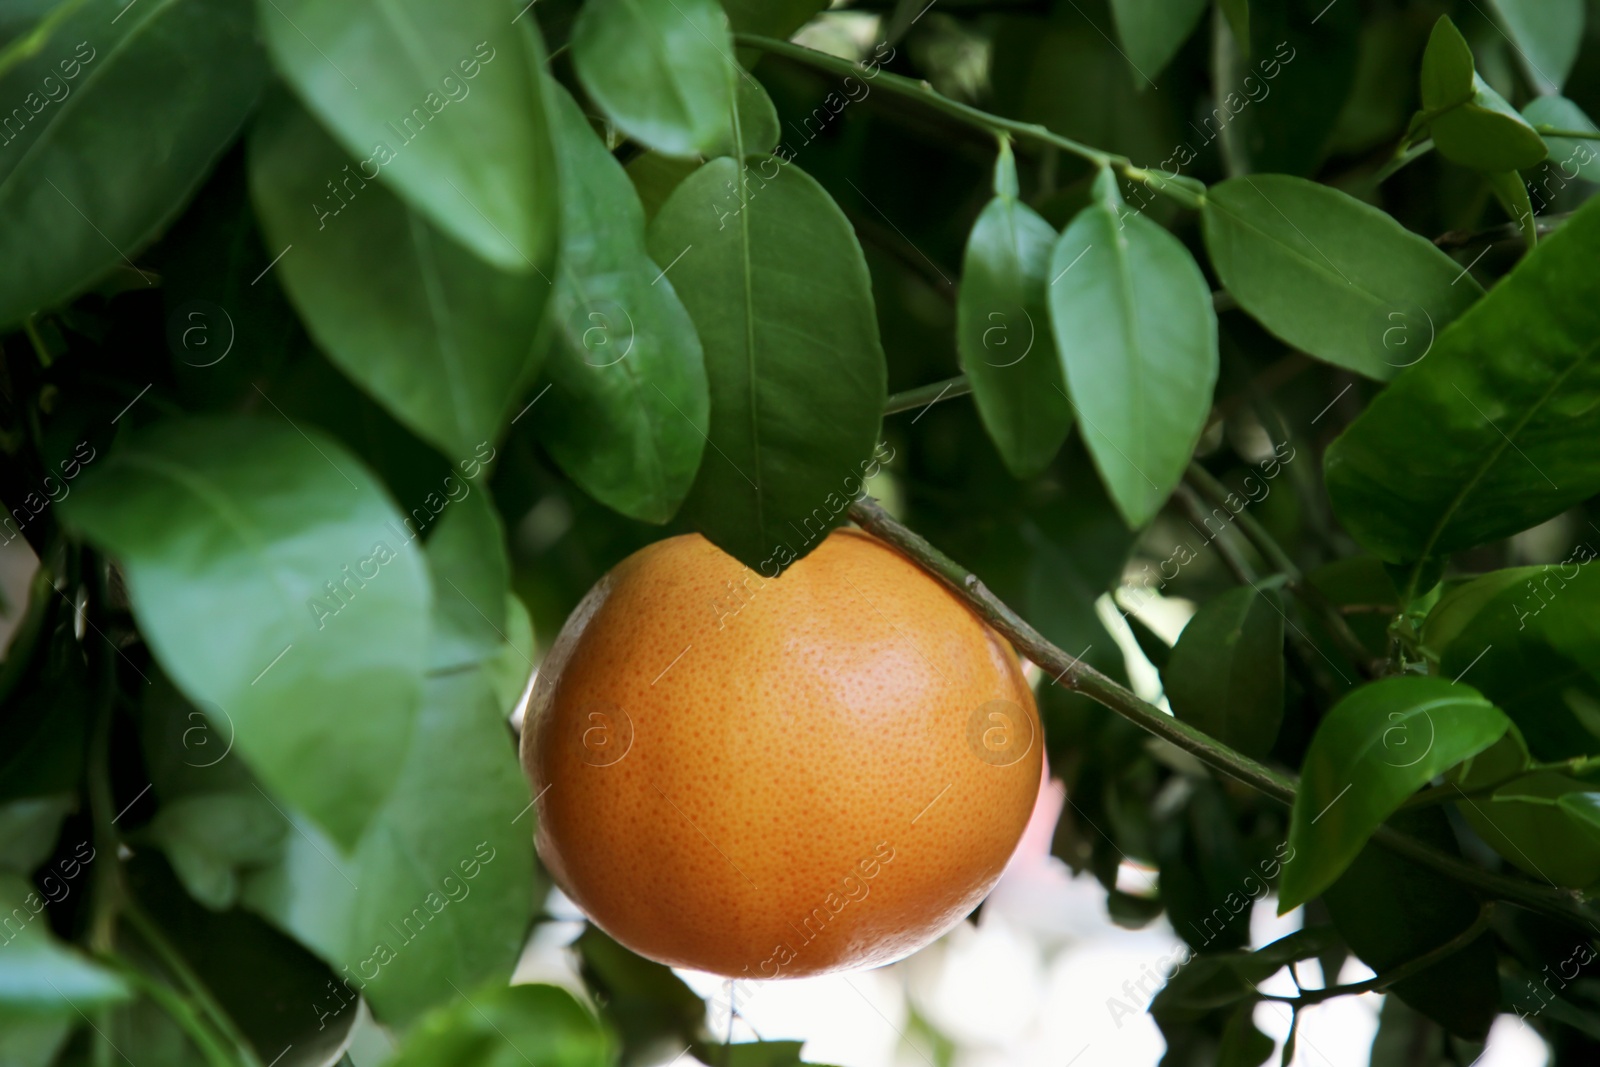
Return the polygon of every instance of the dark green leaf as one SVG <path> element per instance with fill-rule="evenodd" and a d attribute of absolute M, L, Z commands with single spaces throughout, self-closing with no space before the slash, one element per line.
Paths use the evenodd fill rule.
<path fill-rule="evenodd" d="M 645 244 L 643 209 L 625 173 L 590 128 L 578 107 L 562 89 L 552 88 L 563 188 L 563 249 L 551 306 L 553 340 L 545 371 L 553 395 L 530 413 L 542 442 L 562 469 L 596 499 L 632 518 L 659 523 L 671 518 L 692 486 L 705 447 L 709 404 L 703 353 L 694 325 L 668 278 L 650 257 Z"/>
<path fill-rule="evenodd" d="M 1064 392 L 1061 366 L 1050 331 L 1047 292 L 1055 229 L 1017 198 L 1014 193 L 997 195 L 981 212 L 967 241 L 957 304 L 957 349 L 984 424 L 1012 475 L 1023 479 L 1037 476 L 1051 463 L 1070 429 L 1073 414 Z M 1003 148 L 998 167 L 1011 168 L 1010 148 Z M 1014 191 L 1014 171 L 1009 174 Z"/>
<path fill-rule="evenodd" d="M 1550 164 L 1559 168 L 1562 179 L 1582 178 L 1587 181 L 1600 181 L 1600 157 L 1595 140 L 1566 138 L 1541 133 L 1548 147 Z M 1560 96 L 1540 96 L 1529 102 L 1522 110 L 1523 117 L 1536 127 L 1546 127 L 1579 132 L 1600 133 L 1600 128 L 1572 101 Z"/>
<path fill-rule="evenodd" d="M 828 6 L 827 0 L 723 0 L 722 4 L 735 31 L 786 39 L 818 13 Z"/>
<path fill-rule="evenodd" d="M 1208 0 L 1111 0 L 1111 10 L 1117 33 L 1137 84 L 1143 88 L 1155 88 L 1155 81 L 1182 43 L 1189 38 L 1209 5 Z"/>
<path fill-rule="evenodd" d="M 339 148 L 302 109 L 279 96 L 258 120 L 251 142 L 251 191 L 271 245 L 289 248 L 275 268 L 313 336 L 335 364 L 404 423 L 455 461 L 470 457 L 478 446 L 498 439 L 536 368 L 535 330 L 549 285 L 541 277 L 498 270 L 450 237 L 378 182 L 364 180 Z M 341 193 L 325 192 L 327 181 L 335 181 Z M 501 58 L 514 63 L 516 52 Z"/>
<path fill-rule="evenodd" d="M 1184 628 L 1161 677 L 1175 715 L 1227 745 L 1258 758 L 1265 756 L 1276 739 L 1283 716 L 1283 656 L 1284 616 L 1275 591 L 1242 587 L 1232 589 L 1202 606 Z"/>
<path fill-rule="evenodd" d="M 352 849 L 344 850 L 296 815 L 279 863 L 248 878 L 244 901 L 315 951 L 369 1002 L 379 1019 L 401 1025 L 433 1005 L 492 976 L 506 980 L 520 951 L 533 906 L 532 815 L 503 709 L 483 668 L 430 676 L 421 713 L 402 754 L 392 762 L 393 787 L 368 830 Z"/>
<path fill-rule="evenodd" d="M 751 77 L 736 65 L 726 17 L 716 0 L 586 0 L 572 32 L 573 65 L 585 90 L 622 132 L 649 147 L 680 157 L 711 152 L 731 142 L 730 127 L 735 77 Z"/>
<path fill-rule="evenodd" d="M 408 1036 L 398 1056 L 391 1062 L 394 1067 L 503 1067 L 523 1063 L 547 1067 L 606 1067 L 611 1061 L 614 1044 L 592 1015 L 567 991 L 548 985 L 491 986 L 457 994 L 452 1002 L 424 1018 Z"/>
<path fill-rule="evenodd" d="M 1246 311 L 1288 344 L 1329 362 L 1383 381 L 1421 358 L 1435 332 L 1465 311 L 1483 292 L 1477 283 L 1429 241 L 1406 230 L 1389 215 L 1328 186 L 1285 175 L 1255 175 L 1223 182 L 1207 191 L 1202 215 L 1207 249 L 1221 282 Z"/>
<path fill-rule="evenodd" d="M 1541 93 L 1558 92 L 1574 66 L 1584 35 L 1584 0 L 1489 0 L 1510 37 L 1513 48 L 1529 78 Z"/>
<path fill-rule="evenodd" d="M 254 102 L 265 76 L 265 58 L 254 38 L 255 20 L 247 0 L 129 6 L 117 0 L 95 0 L 77 7 L 34 54 L 20 54 L 0 78 L 0 98 L 5 100 L 4 152 L 0 152 L 0 325 L 12 325 L 34 310 L 64 301 L 113 267 L 137 271 L 129 257 L 171 221 L 233 137 Z M 130 279 L 141 287 L 155 284 L 152 276 L 134 272 Z"/>
<path fill-rule="evenodd" d="M 1528 188 L 1521 175 L 1516 170 L 1484 175 L 1485 179 L 1507 215 L 1521 230 L 1528 245 L 1533 246 L 1537 240 L 1537 228 Z"/>
<path fill-rule="evenodd" d="M 1274 1040 L 1256 1028 L 1253 1022 L 1253 1005 L 1245 1005 L 1235 1009 L 1224 1028 L 1216 1059 L 1217 1067 L 1258 1067 L 1269 1059 L 1276 1046 Z"/>
<path fill-rule="evenodd" d="M 301 163 L 303 187 L 292 199 L 303 259 L 319 258 L 305 229 L 315 216 L 340 210 L 346 196 L 361 199 L 375 195 L 363 186 L 382 181 L 439 230 L 492 264 L 515 273 L 536 270 L 545 262 L 555 237 L 553 162 L 541 99 L 542 52 L 532 18 L 514 20 L 498 0 L 463 0 L 442 5 L 423 0 L 358 0 L 330 5 L 313 0 L 261 0 L 258 19 L 279 70 L 343 148 L 343 153 L 319 152 Z M 363 270 L 384 264 L 381 251 Z M 364 240 L 347 234 L 343 239 L 354 245 Z"/>
<path fill-rule="evenodd" d="M 1535 165 L 1546 157 L 1548 149 L 1533 127 L 1479 76 L 1474 73 L 1474 91 L 1469 101 L 1453 107 L 1432 119 L 1429 125 L 1436 149 L 1446 158 L 1476 170 L 1493 173 L 1524 169 Z"/>
<path fill-rule="evenodd" d="M 122 563 L 136 619 L 157 660 L 190 699 L 237 731 L 237 748 L 268 785 L 344 843 L 356 840 L 389 793 L 419 702 L 431 595 L 424 560 L 403 535 L 398 513 L 366 468 L 329 439 L 283 422 L 199 419 L 164 422 L 95 464 L 61 506 L 75 526 Z"/>
<path fill-rule="evenodd" d="M 239 896 L 239 869 L 266 863 L 275 856 L 287 828 L 280 813 L 264 795 L 254 791 L 204 793 L 179 797 L 163 803 L 145 835 L 164 851 L 188 894 L 215 911 L 231 908 Z"/>
<path fill-rule="evenodd" d="M 1390 562 L 1412 561 L 1483 543 L 1540 523 L 1600 490 L 1600 406 L 1593 402 L 1600 388 L 1600 306 L 1585 278 L 1600 236 L 1600 205 L 1590 204 L 1544 241 L 1486 296 L 1439 336 L 1431 352 L 1380 395 L 1327 451 L 1325 465 L 1329 495 L 1344 525 L 1366 549 Z"/>
<path fill-rule="evenodd" d="M 1291 817 L 1290 841 L 1296 853 L 1296 862 L 1285 864 L 1280 889 L 1280 914 L 1319 895 L 1346 869 L 1375 830 L 1414 792 L 1441 772 L 1488 747 L 1509 728 L 1509 720 L 1474 689 L 1439 678 L 1402 675 L 1370 683 L 1340 700 L 1321 722 L 1307 752 Z"/>
<path fill-rule="evenodd" d="M 1473 95 L 1475 66 L 1470 46 L 1448 15 L 1441 15 L 1435 23 L 1423 56 L 1420 79 L 1421 104 L 1426 111 L 1441 111 L 1466 103 Z"/>
<path fill-rule="evenodd" d="M 0 870 L 28 875 L 53 853 L 63 818 L 75 807 L 75 797 L 63 794 L 16 800 L 0 805 Z"/>
<path fill-rule="evenodd" d="M 1250 0 L 1219 0 L 1218 5 L 1227 20 L 1235 41 L 1235 47 L 1248 58 L 1250 37 Z"/>
<path fill-rule="evenodd" d="M 439 671 L 477 663 L 497 654 L 507 641 L 506 608 L 510 570 L 500 518 L 487 494 L 487 488 L 456 479 L 450 484 L 463 490 L 463 496 L 449 500 L 427 542 L 426 553 L 434 585 L 430 670 Z"/>
<path fill-rule="evenodd" d="M 711 394 L 710 446 L 683 512 L 711 541 L 768 577 L 808 550 L 843 518 L 849 499 L 859 492 L 881 420 L 886 375 L 866 265 L 849 223 L 823 188 L 796 166 L 774 157 L 750 158 L 743 168 L 727 157 L 702 166 L 681 183 L 649 228 L 652 256 L 669 272 L 701 338 Z"/>
<path fill-rule="evenodd" d="M 0 1009 L 33 1015 L 78 1018 L 77 1012 L 92 1012 L 127 998 L 128 992 L 121 978 L 60 943 L 51 929 L 49 918 L 42 914 L 47 902 L 22 875 L 0 872 L 0 915 L 6 916 L 5 941 L 0 947 Z"/>
<path fill-rule="evenodd" d="M 598 996 L 605 1017 L 621 1037 L 624 1063 L 653 1063 L 659 1054 L 680 1051 L 698 1036 L 706 1016 L 706 1004 L 666 966 L 638 956 L 591 924 L 574 943 L 584 981 Z"/>
<path fill-rule="evenodd" d="M 1095 203 L 1081 211 L 1058 241 L 1052 258 L 1048 297 L 1053 331 L 1080 430 L 1102 478 L 1129 527 L 1141 527 L 1155 515 L 1180 480 L 1209 413 L 1218 365 L 1216 321 L 1206 280 L 1186 249 L 1173 235 L 1143 215 L 1127 211 L 1116 190 L 1115 177 L 1108 169 L 1097 179 Z"/>
<path fill-rule="evenodd" d="M 1449 942 L 1477 919 L 1479 898 L 1462 884 L 1371 843 L 1366 845 L 1337 881 L 1326 889 L 1324 899 L 1335 923 L 1354 954 L 1380 975 Z M 1482 1040 L 1495 1016 L 1498 999 L 1494 940 L 1491 934 L 1478 938 L 1461 950 L 1391 987 L 1391 993 L 1455 1033 Z M 1449 825 L 1441 810 L 1421 809 L 1396 816 L 1396 827 L 1451 855 L 1459 854 Z"/>

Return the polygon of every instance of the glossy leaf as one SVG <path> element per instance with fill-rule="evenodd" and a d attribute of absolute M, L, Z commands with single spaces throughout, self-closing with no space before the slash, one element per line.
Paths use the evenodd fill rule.
<path fill-rule="evenodd" d="M 1012 474 L 1024 479 L 1039 475 L 1054 458 L 1071 427 L 1072 411 L 1065 394 L 1061 366 L 1051 332 L 1047 293 L 1055 229 L 1015 196 L 1015 175 L 1008 147 L 997 166 L 1007 168 L 1012 192 L 998 194 L 981 212 L 967 240 L 957 304 L 957 350 L 986 429 Z"/>
<path fill-rule="evenodd" d="M 679 156 L 708 153 L 729 142 L 735 77 L 750 77 L 736 65 L 726 16 L 716 0 L 589 0 L 582 6 L 572 32 L 573 66 L 586 91 L 623 133 L 656 150 Z"/>
<path fill-rule="evenodd" d="M 1560 177 L 1567 180 L 1577 177 L 1593 182 L 1600 181 L 1600 145 L 1595 140 L 1559 137 L 1549 134 L 1541 134 L 1549 148 L 1549 164 L 1559 169 Z M 1522 110 L 1523 117 L 1537 128 L 1544 127 L 1581 132 L 1600 133 L 1600 128 L 1572 101 L 1560 96 L 1540 96 L 1529 102 Z"/>
<path fill-rule="evenodd" d="M 1473 95 L 1469 101 L 1454 107 L 1432 119 L 1429 125 L 1436 149 L 1446 158 L 1476 170 L 1493 173 L 1526 169 L 1546 158 L 1548 148 L 1532 126 L 1475 73 Z"/>
<path fill-rule="evenodd" d="M 380 1020 L 401 1025 L 433 1005 L 492 976 L 507 980 L 520 950 L 534 903 L 531 811 L 506 721 L 487 673 L 479 668 L 429 676 L 421 715 L 392 767 L 394 786 L 366 832 L 352 848 L 343 850 L 303 819 L 294 815 L 279 862 L 251 876 L 244 889 L 245 903 L 309 946 L 367 1000 Z"/>
<path fill-rule="evenodd" d="M 1181 478 L 1208 415 L 1218 368 L 1216 320 L 1205 278 L 1178 238 L 1145 216 L 1125 209 L 1110 171 L 1097 179 L 1095 202 L 1080 212 L 1061 236 L 1053 252 L 1048 296 L 1053 336 L 1065 369 L 1068 391 L 1085 443 L 1118 509 L 1130 527 L 1141 527 L 1156 514 Z"/>
<path fill-rule="evenodd" d="M 255 14 L 246 0 L 129 6 L 116 0 L 94 0 L 64 13 L 64 20 L 39 49 L 21 52 L 0 77 L 5 122 L 0 143 L 0 325 L 12 326 L 31 312 L 66 300 L 110 270 L 125 270 L 132 285 L 154 286 L 155 276 L 141 273 L 130 258 L 175 217 L 236 133 L 254 103 L 266 74 L 265 57 L 255 39 Z"/>
<path fill-rule="evenodd" d="M 1325 454 L 1325 470 L 1331 502 L 1345 527 L 1368 551 L 1395 563 L 1440 556 L 1536 525 L 1600 490 L 1600 361 L 1595 359 L 1600 333 L 1600 307 L 1582 273 L 1600 239 L 1600 205 L 1590 204 L 1544 241 L 1486 296 L 1439 336 L 1431 351 L 1375 399 Z"/>
<path fill-rule="evenodd" d="M 1141 87 L 1154 88 L 1155 82 L 1178 49 L 1193 33 L 1202 15 L 1209 6 L 1208 0 L 1111 0 L 1111 11 L 1117 34 L 1136 81 Z"/>
<path fill-rule="evenodd" d="M 1387 214 L 1330 187 L 1286 175 L 1254 175 L 1225 181 L 1207 191 L 1202 211 L 1206 248 L 1221 281 L 1244 309 L 1285 342 L 1323 360 L 1383 381 L 1420 359 L 1434 333 L 1461 314 L 1483 292 L 1476 282 L 1431 242 L 1408 231 Z"/>
<path fill-rule="evenodd" d="M 1585 543 L 1557 566 L 1520 568 L 1492 572 L 1453 591 L 1431 612 L 1423 632 L 1423 643 L 1439 657 L 1440 672 L 1449 678 L 1463 676 L 1511 717 L 1537 759 L 1554 760 L 1600 751 L 1600 670 L 1600 569 L 1590 566 L 1596 551 Z"/>
<path fill-rule="evenodd" d="M 1456 779 L 1461 791 L 1480 795 L 1459 797 L 1456 808 L 1478 835 L 1512 865 L 1549 884 L 1583 890 L 1600 880 L 1600 826 L 1595 825 L 1593 785 L 1554 771 L 1529 771 L 1530 752 L 1514 730 L 1469 763 Z M 1486 796 L 1479 791 L 1498 782 L 1505 783 Z"/>
<path fill-rule="evenodd" d="M 748 160 L 744 169 L 726 157 L 699 168 L 679 185 L 650 227 L 649 248 L 673 280 L 702 340 L 711 395 L 710 444 L 683 513 L 708 538 L 752 568 L 773 576 L 838 524 L 870 465 L 885 396 L 885 369 L 866 264 L 847 219 L 821 186 L 796 166 L 768 157 Z"/>
<path fill-rule="evenodd" d="M 488 262 L 511 272 L 533 272 L 544 264 L 555 237 L 553 163 L 541 98 L 542 53 L 533 19 L 514 20 L 497 0 L 462 0 L 442 5 L 423 0 L 359 0 L 331 5 L 313 0 L 260 0 L 259 22 L 277 67 L 299 97 L 343 147 L 338 156 L 320 152 L 304 161 L 303 190 L 292 201 L 296 217 L 335 210 L 354 187 L 367 197 L 363 183 L 383 183 L 441 232 Z"/>
<path fill-rule="evenodd" d="M 549 284 L 534 273 L 510 273 L 491 266 L 407 205 L 380 182 L 363 180 L 347 157 L 306 112 L 280 96 L 259 118 L 251 142 L 251 188 L 270 245 L 288 250 L 275 268 L 311 333 L 332 362 L 410 428 L 456 461 L 469 457 L 480 444 L 495 441 L 520 404 L 521 391 L 536 369 L 535 332 Z M 326 192 L 325 182 L 338 178 L 343 195 Z"/>
<path fill-rule="evenodd" d="M 478 663 L 498 653 L 506 641 L 507 620 L 506 613 L 510 569 L 500 517 L 488 495 L 488 486 L 454 479 L 450 485 L 464 491 L 458 500 L 453 498 L 441 514 L 426 545 L 426 554 L 435 590 L 430 642 L 430 669 L 437 671 Z"/>
<path fill-rule="evenodd" d="M 645 243 L 643 211 L 627 175 L 590 128 L 578 106 L 562 89 L 552 89 L 563 185 L 563 249 L 551 303 L 552 341 L 544 372 L 552 394 L 529 414 L 546 449 L 567 474 L 597 500 L 635 519 L 660 523 L 673 517 L 692 485 L 704 453 L 709 416 L 709 398 L 702 348 L 695 327 L 666 274 L 650 257 Z"/>
<path fill-rule="evenodd" d="M 1174 714 L 1221 742 L 1256 758 L 1264 757 L 1276 739 L 1283 716 L 1283 656 L 1284 616 L 1275 591 L 1238 587 L 1204 604 L 1185 626 L 1161 676 Z"/>
<path fill-rule="evenodd" d="M 6 915 L 5 940 L 0 950 L 0 1010 L 39 1016 L 77 1017 L 77 1011 L 91 1012 L 126 999 L 130 993 L 120 977 L 62 944 L 52 931 L 49 917 L 42 914 L 47 900 L 20 874 L 4 873 L 0 875 L 0 915 Z"/>
<path fill-rule="evenodd" d="M 1376 829 L 1415 791 L 1441 772 L 1488 747 L 1509 729 L 1509 719 L 1472 688 L 1437 677 L 1399 676 L 1368 684 L 1340 700 L 1322 720 L 1307 752 L 1291 816 L 1290 841 L 1296 851 L 1296 862 L 1285 864 L 1280 889 L 1280 915 L 1317 896 L 1340 876 Z"/>
<path fill-rule="evenodd" d="M 1510 37 L 1513 52 L 1539 92 L 1548 93 L 1559 90 L 1574 66 L 1584 36 L 1585 0 L 1488 0 Z"/>
<path fill-rule="evenodd" d="M 324 436 L 281 422 L 198 419 L 166 422 L 95 463 L 61 507 L 92 542 L 120 560 L 139 627 L 162 667 L 220 729 L 237 731 L 237 748 L 274 792 L 293 803 L 341 842 L 356 841 L 392 788 L 395 766 L 407 746 L 420 694 L 431 592 L 423 560 L 401 535 L 399 514 L 365 467 Z"/>
<path fill-rule="evenodd" d="M 569 992 L 551 985 L 490 986 L 460 995 L 422 1020 L 406 1039 L 392 1067 L 500 1067 L 524 1062 L 542 1067 L 607 1067 L 612 1061 L 612 1041 L 588 1010 Z"/>

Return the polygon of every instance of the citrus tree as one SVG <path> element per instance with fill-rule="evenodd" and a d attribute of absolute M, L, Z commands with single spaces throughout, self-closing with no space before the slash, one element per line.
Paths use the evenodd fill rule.
<path fill-rule="evenodd" d="M 668 534 L 699 533 L 746 569 L 705 598 L 719 624 L 849 521 L 908 556 L 1032 663 L 1049 769 L 1069 798 L 1053 847 L 1130 928 L 1165 919 L 1186 944 L 1149 1006 L 1175 1064 L 1258 1065 L 1275 1051 L 1251 1020 L 1266 978 L 1314 961 L 1329 980 L 1276 999 L 1290 1012 L 1361 991 L 1387 992 L 1374 1064 L 1472 1063 L 1495 1017 L 1516 1014 L 1566 1063 L 1592 1063 L 1600 1045 L 1599 914 L 1587 897 L 1600 874 L 1600 539 L 1600 208 L 1584 203 L 1600 178 L 1600 13 L 1582 0 L 934 0 L 767 0 L 388 0 L 17 0 L 0 10 L 0 429 L 8 642 L 0 678 L 0 1063 L 279 1065 L 639 1064 L 681 1048 L 713 1064 L 797 1063 L 796 1043 L 721 1044 L 680 979 L 592 929 L 575 943 L 589 997 L 508 980 L 550 888 L 532 848 L 538 803 L 517 763 L 514 712 L 566 615 L 614 563 Z M 1267 946 L 1249 943 L 1252 908 L 1303 909 L 1303 929 Z M 1126 863 L 1159 872 L 1148 893 L 1117 888 Z M 1153 620 L 1176 603 L 1194 608 L 1177 638 Z M 1336 985 L 1350 956 L 1376 977 Z"/>

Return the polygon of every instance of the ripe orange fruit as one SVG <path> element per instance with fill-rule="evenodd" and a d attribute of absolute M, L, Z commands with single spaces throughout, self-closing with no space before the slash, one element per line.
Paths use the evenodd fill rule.
<path fill-rule="evenodd" d="M 523 730 L 522 757 L 539 803 L 538 849 L 558 885 L 605 931 L 635 952 L 667 964 L 745 978 L 793 977 L 884 964 L 916 951 L 967 915 L 997 881 L 1030 817 L 1041 778 L 1042 738 L 1033 698 L 1012 649 L 946 588 L 891 548 L 859 531 L 837 531 L 777 579 L 764 579 L 697 535 L 673 537 L 637 551 L 600 580 L 568 619 L 539 673 Z"/>

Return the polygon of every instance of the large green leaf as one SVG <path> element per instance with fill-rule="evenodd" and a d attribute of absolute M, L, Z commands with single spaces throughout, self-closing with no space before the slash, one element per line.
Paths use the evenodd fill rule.
<path fill-rule="evenodd" d="M 1282 914 L 1316 897 L 1339 877 L 1378 827 L 1415 791 L 1441 772 L 1488 747 L 1510 728 L 1508 718 L 1472 688 L 1435 677 L 1399 676 L 1368 684 L 1340 700 L 1321 722 L 1305 756 L 1300 785 L 1292 810 L 1289 839 L 1297 858 L 1284 866 L 1278 909 Z"/>
<path fill-rule="evenodd" d="M 1591 203 L 1533 251 L 1500 283 L 1439 336 L 1431 352 L 1384 391 L 1330 448 L 1324 458 L 1328 490 L 1344 527 L 1368 550 L 1390 562 L 1412 561 L 1487 542 L 1540 523 L 1600 490 L 1600 351 L 1600 300 L 1596 300 L 1589 267 L 1600 244 L 1600 204 Z"/>
<path fill-rule="evenodd" d="M 553 394 L 531 416 L 543 444 L 563 470 L 596 499 L 633 518 L 659 523 L 671 519 L 692 486 L 705 446 L 709 415 L 709 398 L 701 342 L 670 280 L 650 257 L 645 243 L 643 210 L 631 182 L 568 94 L 556 86 L 552 88 L 563 190 L 563 246 L 551 307 L 552 342 L 544 370 Z"/>
<path fill-rule="evenodd" d="M 1114 175 L 1107 169 L 1096 182 L 1095 202 L 1081 211 L 1058 240 L 1053 254 L 1048 295 L 1052 328 L 1083 439 L 1119 511 L 1130 527 L 1142 526 L 1155 515 L 1180 480 L 1209 413 L 1218 369 L 1217 329 L 1208 284 L 1192 257 L 1177 238 L 1144 215 L 1126 210 L 1117 192 Z"/>
<path fill-rule="evenodd" d="M 1207 250 L 1222 283 L 1244 309 L 1285 342 L 1323 360 L 1383 381 L 1421 358 L 1437 331 L 1461 314 L 1483 292 L 1478 284 L 1430 241 L 1408 231 L 1387 214 L 1330 187 L 1286 175 L 1255 175 L 1229 180 L 1207 190 L 1202 215 Z"/>
<path fill-rule="evenodd" d="M 736 65 L 726 16 L 716 0 L 586 0 L 572 30 L 573 66 L 585 90 L 622 132 L 650 147 L 672 155 L 687 156 L 710 151 L 729 140 L 735 78 L 750 76 Z"/>
<path fill-rule="evenodd" d="M 1574 66 L 1584 36 L 1585 0 L 1489 0 L 1510 37 L 1514 50 L 1528 76 L 1541 93 L 1558 92 Z"/>
<path fill-rule="evenodd" d="M 429 676 L 421 715 L 392 769 L 395 786 L 355 847 L 343 850 L 294 812 L 280 861 L 248 879 L 243 900 L 314 950 L 387 1022 L 402 1024 L 438 1002 L 491 977 L 509 978 L 534 906 L 531 810 L 506 720 L 487 671 L 480 667 Z"/>
<path fill-rule="evenodd" d="M 1111 0 L 1111 11 L 1119 39 L 1137 85 L 1142 88 L 1155 88 L 1156 80 L 1181 45 L 1194 31 L 1200 17 L 1209 8 L 1208 0 Z"/>
<path fill-rule="evenodd" d="M 332 4 L 311 0 L 260 0 L 258 18 L 277 67 L 302 100 L 338 140 L 347 157 L 307 160 L 306 193 L 293 201 L 297 216 L 337 210 L 342 200 L 372 181 L 389 186 L 437 227 L 492 264 L 517 273 L 540 269 L 555 239 L 554 170 L 541 93 L 542 50 L 533 18 L 516 19 L 499 0 L 458 0 L 444 5 L 424 0 L 354 0 Z M 342 191 L 323 192 L 328 181 Z"/>
<path fill-rule="evenodd" d="M 1174 714 L 1229 746 L 1259 758 L 1266 755 L 1277 736 L 1283 715 L 1283 643 L 1285 619 L 1275 591 L 1237 587 L 1206 603 L 1186 624 L 1161 676 Z"/>
<path fill-rule="evenodd" d="M 19 55 L 0 78 L 0 97 L 7 108 L 0 161 L 0 325 L 11 325 L 36 309 L 63 301 L 114 267 L 137 271 L 129 257 L 171 220 L 233 137 L 257 97 L 267 66 L 254 36 L 254 16 L 247 0 L 165 0 L 133 7 L 118 0 L 92 0 L 69 13 L 38 50 Z M 136 284 L 154 285 L 153 277 L 135 273 Z M 16 15 L 0 15 L 0 22 L 11 23 Z"/>
<path fill-rule="evenodd" d="M 1547 148 L 1529 124 L 1476 73 L 1470 46 L 1448 15 L 1441 15 L 1434 24 L 1423 58 L 1420 79 L 1422 110 L 1412 124 L 1426 123 L 1441 156 L 1477 170 L 1496 174 L 1531 167 L 1545 157 Z"/>
<path fill-rule="evenodd" d="M 885 369 L 866 264 L 847 219 L 821 186 L 793 164 L 771 157 L 751 157 L 744 168 L 724 157 L 699 168 L 679 185 L 649 228 L 651 254 L 671 276 L 702 340 L 711 395 L 710 445 L 683 511 L 695 526 L 726 551 L 769 576 L 812 548 L 839 522 L 869 467 L 885 397 Z"/>
<path fill-rule="evenodd" d="M 451 486 L 460 486 L 464 494 L 446 505 L 428 540 L 426 550 L 434 587 L 430 669 L 435 671 L 482 662 L 499 652 L 507 640 L 507 604 L 510 569 L 501 520 L 484 486 L 454 479 Z"/>
<path fill-rule="evenodd" d="M 120 560 L 138 625 L 160 664 L 190 698 L 237 735 L 237 749 L 275 792 L 302 809 L 339 841 L 355 841 L 389 794 L 399 759 L 407 749 L 421 689 L 431 589 L 423 560 L 402 535 L 399 515 L 365 466 L 323 435 L 281 422 L 198 419 L 164 422 L 98 462 L 60 506 L 91 541 Z"/>
<path fill-rule="evenodd" d="M 380 183 L 362 181 L 343 152 L 304 110 L 279 96 L 258 120 L 251 142 L 251 191 L 271 245 L 289 247 L 276 268 L 312 335 L 335 364 L 416 433 L 457 460 L 469 457 L 481 443 L 497 440 L 536 365 L 535 333 L 549 284 L 537 276 L 498 270 L 446 234 Z M 349 201 L 325 192 L 324 183 L 347 172 L 342 179 Z"/>
<path fill-rule="evenodd" d="M 1057 234 L 1050 224 L 1016 197 L 1016 178 L 1010 150 L 1005 146 L 998 162 L 997 196 L 982 210 L 967 240 L 957 304 L 957 345 L 961 366 L 970 381 L 979 413 L 1009 470 L 1018 478 L 1032 478 L 1051 463 L 1070 429 L 1073 414 L 1065 395 L 1061 367 L 1049 326 L 1048 288 L 1051 253 Z"/>
<path fill-rule="evenodd" d="M 549 985 L 491 986 L 458 993 L 453 1001 L 424 1018 L 407 1037 L 391 1067 L 510 1067 L 514 1064 L 535 1064 L 539 1067 L 607 1067 L 613 1060 L 613 1041 L 596 1020 L 568 991 Z"/>
<path fill-rule="evenodd" d="M 1441 674 L 1453 678 L 1470 671 L 1466 678 L 1516 723 L 1533 754 L 1541 760 L 1557 760 L 1600 750 L 1600 690 L 1600 569 L 1590 566 L 1596 551 L 1584 544 L 1560 565 L 1495 571 L 1464 585 L 1442 600 L 1430 615 L 1423 631 L 1423 643 L 1439 657 Z"/>
<path fill-rule="evenodd" d="M 122 979 L 60 943 L 51 929 L 50 917 L 43 914 L 47 901 L 23 875 L 0 872 L 0 915 L 6 916 L 5 941 L 0 943 L 0 1010 L 38 1016 L 78 1017 L 77 1012 L 91 1012 L 127 998 L 128 992 Z"/>

